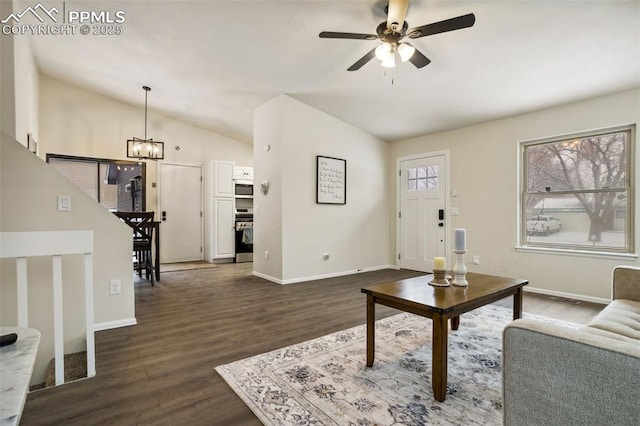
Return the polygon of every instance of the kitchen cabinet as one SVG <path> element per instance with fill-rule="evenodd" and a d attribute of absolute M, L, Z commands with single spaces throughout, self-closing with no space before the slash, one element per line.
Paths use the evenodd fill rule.
<path fill-rule="evenodd" d="M 206 259 L 211 262 L 222 261 L 233 261 L 235 254 L 235 235 L 234 226 L 235 212 L 234 161 L 216 160 L 207 163 L 205 174 L 205 219 Z"/>
<path fill-rule="evenodd" d="M 253 181 L 254 179 L 254 172 L 253 167 L 240 166 L 236 166 L 234 169 L 234 179 L 237 181 Z"/>
<path fill-rule="evenodd" d="M 235 241 L 234 218 L 234 198 L 216 197 L 214 200 L 214 233 L 215 239 L 214 258 L 231 258 L 235 257 Z"/>
<path fill-rule="evenodd" d="M 214 197 L 234 197 L 234 175 L 235 163 L 231 161 L 216 160 L 214 163 L 215 170 L 214 171 Z"/>

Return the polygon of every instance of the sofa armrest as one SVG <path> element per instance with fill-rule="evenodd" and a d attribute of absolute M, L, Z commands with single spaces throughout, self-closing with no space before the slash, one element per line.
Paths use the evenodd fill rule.
<path fill-rule="evenodd" d="M 636 301 L 640 301 L 640 268 L 627 266 L 618 266 L 613 269 L 612 285 L 612 299 L 626 299 Z"/>
<path fill-rule="evenodd" d="M 637 425 L 640 418 L 640 345 L 597 336 L 578 330 L 526 319 L 511 322 L 503 331 L 503 397 L 505 425 L 600 425 L 604 424 L 627 425 Z"/>

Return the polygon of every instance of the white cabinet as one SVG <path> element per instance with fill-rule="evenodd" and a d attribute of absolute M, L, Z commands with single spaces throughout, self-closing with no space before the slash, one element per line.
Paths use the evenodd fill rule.
<path fill-rule="evenodd" d="M 205 256 L 208 261 L 229 260 L 235 258 L 235 241 L 234 222 L 235 218 L 234 175 L 235 162 L 231 161 L 214 160 L 207 163 L 205 174 L 205 194 L 206 216 L 205 220 L 206 238 L 206 251 Z"/>
<path fill-rule="evenodd" d="M 253 167 L 237 166 L 234 169 L 234 174 L 233 176 L 235 180 L 253 181 L 254 177 L 254 172 Z"/>
<path fill-rule="evenodd" d="M 234 173 L 235 163 L 231 161 L 226 161 L 216 160 L 214 163 L 215 170 L 214 171 L 214 197 L 234 197 Z"/>
<path fill-rule="evenodd" d="M 214 238 L 215 242 L 214 251 L 214 258 L 229 258 L 235 256 L 234 221 L 234 198 L 224 198 L 220 197 L 214 199 Z"/>

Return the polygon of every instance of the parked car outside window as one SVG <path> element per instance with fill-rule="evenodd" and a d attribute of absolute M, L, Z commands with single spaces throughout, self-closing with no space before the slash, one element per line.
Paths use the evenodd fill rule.
<path fill-rule="evenodd" d="M 540 215 L 539 216 L 535 216 L 527 220 L 527 233 L 532 234 L 539 234 L 548 235 L 554 232 L 560 232 L 562 227 L 561 222 L 559 219 L 552 216 Z"/>

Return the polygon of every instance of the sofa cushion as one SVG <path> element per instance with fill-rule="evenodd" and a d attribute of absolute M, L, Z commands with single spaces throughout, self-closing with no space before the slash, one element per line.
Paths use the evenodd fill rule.
<path fill-rule="evenodd" d="M 640 302 L 624 299 L 618 299 L 613 301 L 587 325 L 589 327 L 618 335 L 623 337 L 627 340 L 634 341 L 640 345 Z M 597 333 L 594 329 L 593 334 L 603 334 Z M 609 335 L 607 333 L 608 337 L 614 337 Z"/>

